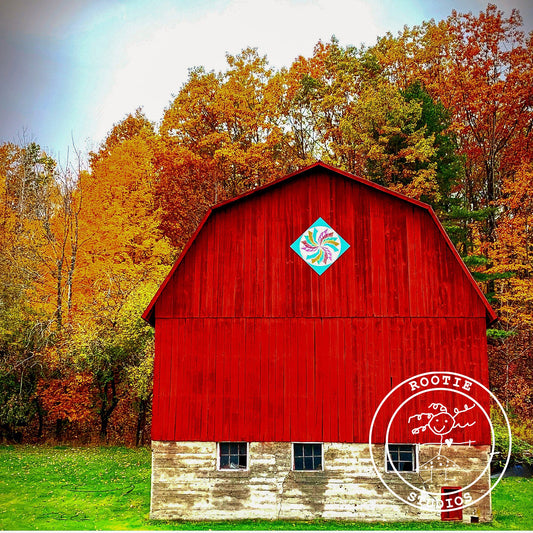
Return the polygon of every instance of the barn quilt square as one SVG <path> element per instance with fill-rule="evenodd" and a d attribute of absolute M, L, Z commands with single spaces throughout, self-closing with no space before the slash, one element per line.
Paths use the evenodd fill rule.
<path fill-rule="evenodd" d="M 350 246 L 346 241 L 321 218 L 318 218 L 303 234 L 292 243 L 291 248 L 316 272 L 320 275 L 324 273 Z"/>

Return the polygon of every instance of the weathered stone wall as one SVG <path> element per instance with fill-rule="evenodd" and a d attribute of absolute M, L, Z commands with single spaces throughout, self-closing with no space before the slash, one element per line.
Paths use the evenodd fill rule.
<path fill-rule="evenodd" d="M 466 504 L 469 500 L 474 503 L 463 510 L 463 521 L 470 521 L 470 517 L 477 517 L 480 522 L 492 520 L 491 503 L 491 497 L 489 492 L 490 484 L 489 446 L 443 446 L 439 454 L 439 445 L 425 445 L 420 447 L 419 460 L 419 477 L 423 479 L 426 490 L 437 492 L 444 486 L 456 486 L 462 488 L 461 495 L 453 494 L 453 499 L 462 497 Z"/>
<path fill-rule="evenodd" d="M 371 521 L 428 520 L 440 520 L 440 511 L 422 511 L 407 504 L 394 497 L 378 478 L 373 468 L 368 444 L 324 443 L 324 471 L 292 471 L 291 466 L 291 443 L 249 443 L 249 469 L 245 471 L 217 470 L 217 447 L 215 442 L 152 442 L 152 474 L 151 519 L 217 520 L 250 518 L 304 520 L 317 518 Z M 437 463 L 418 473 L 403 474 L 404 478 L 415 486 L 440 493 L 440 486 L 464 486 L 473 480 L 473 472 L 481 472 L 487 463 L 487 447 L 454 446 L 446 449 L 446 457 L 452 458 L 457 467 L 442 469 Z M 474 505 L 463 510 L 463 521 L 470 522 L 472 516 L 484 521 L 491 520 L 490 495 Z M 384 473 L 384 479 L 393 490 L 407 500 L 411 489 L 393 473 Z M 490 478 L 487 470 L 469 491 L 474 500 L 488 490 Z M 438 446 L 422 446 L 420 452 L 420 466 L 438 455 Z M 373 446 L 373 452 L 376 463 L 384 468 L 384 446 Z"/>

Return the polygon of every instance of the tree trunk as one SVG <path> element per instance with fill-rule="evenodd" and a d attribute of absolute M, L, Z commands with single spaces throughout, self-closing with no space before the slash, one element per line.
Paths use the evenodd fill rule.
<path fill-rule="evenodd" d="M 63 433 L 65 420 L 63 419 L 57 419 L 56 422 L 55 434 L 55 438 L 57 442 L 61 442 L 63 438 Z"/>
<path fill-rule="evenodd" d="M 79 203 L 77 210 L 73 211 L 72 213 L 70 222 L 72 227 L 70 232 L 71 238 L 71 251 L 70 264 L 67 276 L 67 302 L 69 321 L 72 307 L 73 281 L 73 276 L 76 264 L 79 241 L 79 215 L 81 211 L 82 204 L 81 197 Z"/>
<path fill-rule="evenodd" d="M 37 397 L 36 399 L 35 397 L 34 401 L 38 418 L 38 423 L 39 423 L 38 427 L 37 436 L 38 439 L 41 439 L 43 435 L 44 417 L 43 411 L 40 403 Z"/>
<path fill-rule="evenodd" d="M 141 399 L 139 405 L 139 411 L 137 419 L 136 439 L 135 444 L 136 447 L 144 445 L 144 432 L 146 424 L 146 417 L 149 400 Z"/>
<path fill-rule="evenodd" d="M 57 286 L 56 297 L 57 299 L 56 304 L 57 308 L 56 313 L 56 322 L 58 331 L 61 331 L 62 327 L 63 317 L 63 298 L 62 285 L 63 267 L 64 259 L 62 256 L 57 265 Z"/>
<path fill-rule="evenodd" d="M 486 167 L 487 191 L 487 206 L 491 208 L 495 199 L 495 175 L 494 162 L 491 157 L 491 161 L 487 162 Z M 489 211 L 487 219 L 487 240 L 490 245 L 496 241 L 496 219 L 495 212 Z M 489 296 L 495 293 L 495 280 L 487 280 L 487 287 L 486 291 Z M 487 264 L 487 268 L 490 269 L 493 265 L 490 260 Z"/>
<path fill-rule="evenodd" d="M 103 387 L 100 387 L 100 396 L 101 400 L 100 417 L 101 424 L 100 431 L 100 439 L 106 443 L 108 435 L 108 425 L 111 416 L 118 403 L 118 398 L 116 392 L 116 385 L 114 377 L 112 380 L 105 383 Z"/>

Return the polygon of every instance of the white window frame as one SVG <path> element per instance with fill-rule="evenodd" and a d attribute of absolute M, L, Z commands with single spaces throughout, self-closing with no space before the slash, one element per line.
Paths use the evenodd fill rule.
<path fill-rule="evenodd" d="M 250 465 L 250 443 L 243 441 L 221 441 L 217 442 L 216 451 L 216 459 L 217 471 L 226 472 L 245 472 L 249 471 Z M 220 444 L 246 444 L 246 468 L 238 468 L 234 469 L 230 468 L 221 468 L 220 463 L 221 452 L 220 451 Z"/>
<path fill-rule="evenodd" d="M 298 441 L 296 442 L 291 442 L 291 470 L 297 472 L 320 472 L 325 470 L 324 457 L 324 442 L 308 442 Z M 298 470 L 295 469 L 295 461 L 294 446 L 297 444 L 307 445 L 305 444 L 320 445 L 321 447 L 321 469 L 307 470 L 306 469 Z"/>
<path fill-rule="evenodd" d="M 398 471 L 400 474 L 417 473 L 419 472 L 419 444 L 407 443 L 388 443 L 389 447 L 390 445 L 407 446 L 412 446 L 413 450 L 414 469 L 410 471 Z M 384 469 L 386 473 L 396 473 L 393 469 L 388 470 L 387 459 L 387 444 L 384 447 Z"/>

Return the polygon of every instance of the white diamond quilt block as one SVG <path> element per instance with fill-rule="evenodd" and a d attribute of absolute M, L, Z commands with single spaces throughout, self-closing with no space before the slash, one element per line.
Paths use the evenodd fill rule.
<path fill-rule="evenodd" d="M 291 248 L 316 272 L 320 275 L 324 273 L 350 246 L 344 239 L 321 218 L 318 218 L 303 234 L 292 243 Z"/>

